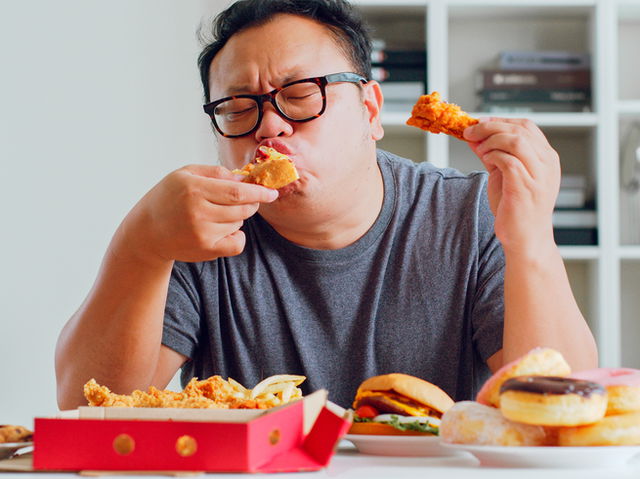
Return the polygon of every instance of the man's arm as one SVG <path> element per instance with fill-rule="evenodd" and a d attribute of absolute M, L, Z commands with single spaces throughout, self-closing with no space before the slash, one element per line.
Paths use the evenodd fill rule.
<path fill-rule="evenodd" d="M 489 171 L 488 193 L 490 205 L 495 217 L 495 232 L 503 247 L 505 258 L 504 296 L 505 308 L 503 348 L 489 359 L 488 363 L 492 370 L 518 358 L 536 346 L 546 346 L 560 351 L 574 370 L 587 369 L 597 366 L 597 352 L 594 339 L 575 301 L 561 256 L 553 238 L 552 214 L 558 192 L 560 179 L 560 164 L 558 156 L 537 126 L 527 120 L 493 118 L 466 129 L 464 137 Z"/>
<path fill-rule="evenodd" d="M 96 282 L 84 303 L 63 328 L 56 347 L 56 368 L 58 404 L 61 409 L 72 409 L 83 403 L 83 383 L 93 378 L 120 393 L 127 392 L 137 388 L 145 388 L 151 383 L 159 358 L 164 306 L 173 261 L 149 264 L 120 256 L 116 253 L 118 239 L 116 234 L 101 266 Z"/>
<path fill-rule="evenodd" d="M 63 328 L 56 347 L 56 368 L 58 403 L 61 409 L 75 408 L 84 402 L 82 392 L 84 383 L 92 377 L 119 393 L 129 393 L 134 389 L 145 389 L 152 384 L 163 388 L 187 358 L 161 345 L 165 302 L 172 268 L 175 260 L 194 262 L 239 254 L 243 250 L 245 239 L 240 228 L 244 220 L 256 212 L 260 203 L 275 201 L 278 191 L 238 181 L 223 167 L 191 165 L 171 173 L 142 198 L 122 222 L 110 244 L 93 287 L 84 303 Z"/>

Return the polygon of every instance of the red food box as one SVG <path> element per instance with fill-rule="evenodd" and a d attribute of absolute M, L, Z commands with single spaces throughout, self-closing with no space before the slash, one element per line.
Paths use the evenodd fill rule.
<path fill-rule="evenodd" d="M 322 390 L 289 404 L 266 410 L 179 409 L 102 407 L 83 407 L 73 411 L 66 411 L 58 418 L 35 418 L 33 466 L 35 470 L 64 471 L 95 470 L 114 471 L 162 471 L 261 472 L 310 471 L 327 466 L 341 437 L 346 433 L 350 425 L 350 419 L 345 410 L 327 400 L 327 392 Z"/>

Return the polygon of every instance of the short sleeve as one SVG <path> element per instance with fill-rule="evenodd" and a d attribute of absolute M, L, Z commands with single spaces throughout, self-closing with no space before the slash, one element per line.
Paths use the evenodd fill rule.
<path fill-rule="evenodd" d="M 201 303 L 199 289 L 200 278 L 198 264 L 176 262 L 172 270 L 165 307 L 162 343 L 166 346 L 187 357 L 192 359 L 198 347 L 198 339 L 200 335 L 201 323 Z"/>
<path fill-rule="evenodd" d="M 485 181 L 479 201 L 478 212 L 478 268 L 477 287 L 474 297 L 472 312 L 473 340 L 475 348 L 481 358 L 485 361 L 502 348 L 503 340 L 504 316 L 504 275 L 505 263 L 503 249 L 494 232 L 494 217 L 489 206 L 486 190 L 486 174 Z"/>

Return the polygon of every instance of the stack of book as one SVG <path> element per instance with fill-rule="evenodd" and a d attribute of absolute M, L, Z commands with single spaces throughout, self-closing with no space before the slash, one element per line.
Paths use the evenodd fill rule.
<path fill-rule="evenodd" d="M 479 110 L 485 112 L 578 112 L 591 111 L 591 70 L 590 55 L 586 53 L 576 53 L 556 51 L 506 51 L 500 53 L 498 67 L 479 71 L 477 79 L 477 89 L 480 101 Z"/>
<path fill-rule="evenodd" d="M 597 228 L 597 213 L 592 202 L 587 199 L 587 181 L 584 175 L 562 175 L 560 189 L 553 214 L 554 237 L 558 245 L 596 245 L 598 241 Z"/>
<path fill-rule="evenodd" d="M 580 208 L 587 208 L 588 193 L 587 189 L 588 185 L 586 176 L 578 174 L 563 174 L 561 178 L 560 188 L 555 207 L 559 209 Z"/>
<path fill-rule="evenodd" d="M 426 59 L 426 51 L 422 49 L 405 49 L 387 48 L 385 41 L 375 40 L 373 44 L 372 55 L 372 79 L 380 82 L 384 98 L 384 110 L 389 111 L 410 113 L 412 108 L 419 96 L 426 93 L 426 76 L 427 72 Z"/>

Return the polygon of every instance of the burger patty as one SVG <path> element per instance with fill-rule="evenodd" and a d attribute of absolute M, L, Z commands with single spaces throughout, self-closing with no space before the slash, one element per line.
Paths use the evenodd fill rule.
<path fill-rule="evenodd" d="M 406 411 L 404 410 L 386 396 L 381 394 L 379 395 L 374 395 L 368 396 L 361 398 L 358 402 L 357 407 L 365 405 L 371 406 L 381 413 L 388 413 L 393 414 L 406 415 Z"/>

